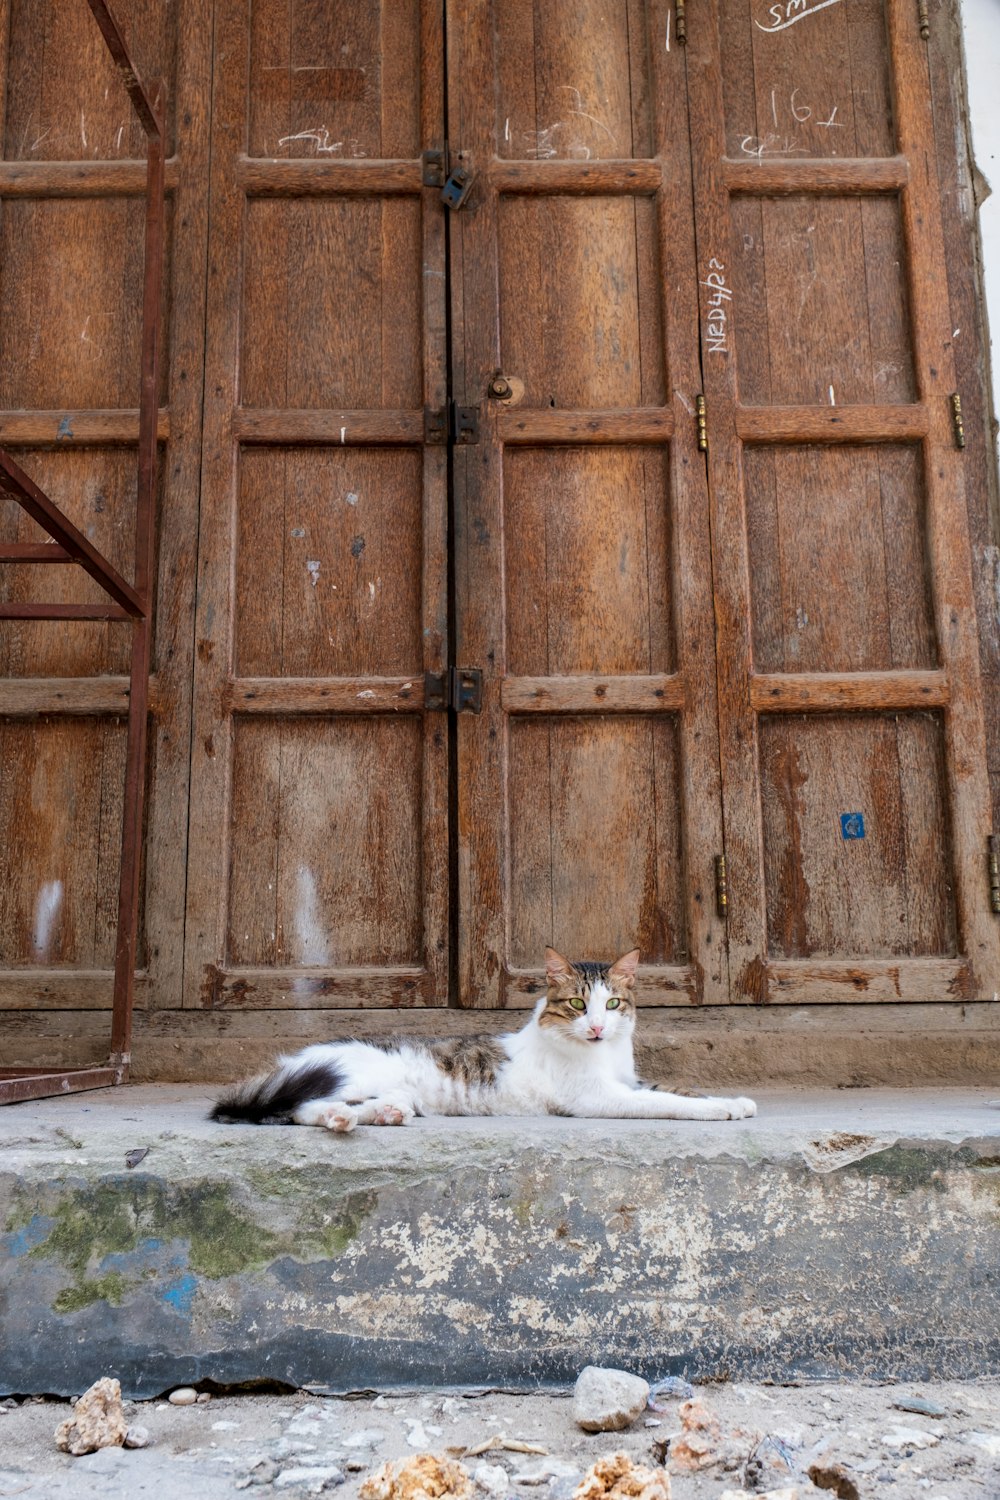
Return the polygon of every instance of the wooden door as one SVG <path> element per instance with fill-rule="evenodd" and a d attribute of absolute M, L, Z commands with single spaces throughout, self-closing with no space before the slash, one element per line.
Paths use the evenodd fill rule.
<path fill-rule="evenodd" d="M 644 956 L 641 996 L 649 1002 L 724 1001 L 728 994 L 724 925 L 716 913 L 714 871 L 722 846 L 707 486 L 697 442 L 694 401 L 699 390 L 696 279 L 683 54 L 670 39 L 671 14 L 658 0 L 466 3 L 454 0 L 448 16 L 449 128 L 453 159 L 474 175 L 471 194 L 450 225 L 455 398 L 481 410 L 479 439 L 455 448 L 456 660 L 483 673 L 482 711 L 458 715 L 457 814 L 460 1002 L 479 1005 L 530 1005 L 539 991 L 543 948 L 551 942 L 577 955 L 612 954 L 639 945 Z"/>
<path fill-rule="evenodd" d="M 962 455 L 953 421 L 954 366 L 926 46 L 912 0 L 723 0 L 691 9 L 688 47 L 702 338 L 714 552 L 723 788 L 730 901 L 729 952 L 734 1000 L 915 1000 L 993 996 L 1000 967 L 997 920 L 989 913 L 986 846 L 990 808 Z"/>
<path fill-rule="evenodd" d="M 269 1008 L 442 1003 L 447 983 L 446 720 L 424 710 L 423 673 L 443 670 L 446 651 L 446 448 L 424 440 L 445 400 L 444 210 L 438 190 L 423 186 L 422 152 L 443 144 L 442 33 L 434 6 L 416 0 L 317 8 L 307 0 L 220 1 L 216 8 L 206 398 L 196 640 L 192 821 L 185 989 L 187 1005 Z"/>

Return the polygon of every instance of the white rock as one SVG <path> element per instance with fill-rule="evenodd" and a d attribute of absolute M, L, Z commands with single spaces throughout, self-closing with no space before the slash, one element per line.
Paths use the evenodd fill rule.
<path fill-rule="evenodd" d="M 193 1388 L 187 1387 L 182 1387 L 176 1389 L 169 1394 L 167 1399 L 170 1404 L 177 1406 L 195 1405 L 198 1399 L 198 1394 Z"/>
<path fill-rule="evenodd" d="M 356 1449 L 363 1448 L 374 1449 L 386 1438 L 383 1430 L 372 1428 L 366 1428 L 342 1439 L 342 1446 L 349 1449 Z"/>
<path fill-rule="evenodd" d="M 940 1437 L 936 1434 L 925 1430 L 913 1428 L 897 1428 L 882 1437 L 883 1445 L 893 1451 L 899 1451 L 904 1448 L 923 1449 L 937 1445 L 940 1441 Z"/>
<path fill-rule="evenodd" d="M 640 1417 L 646 1409 L 650 1388 L 645 1380 L 621 1370 L 589 1366 L 581 1371 L 574 1390 L 573 1415 L 578 1425 L 587 1432 L 616 1431 L 625 1429 Z"/>
<path fill-rule="evenodd" d="M 968 1440 L 992 1457 L 1000 1457 L 1000 1434 L 976 1431 L 968 1434 Z"/>
<path fill-rule="evenodd" d="M 275 1488 L 288 1488 L 294 1486 L 300 1486 L 312 1493 L 321 1493 L 325 1486 L 342 1484 L 345 1479 L 343 1472 L 334 1465 L 325 1466 L 300 1466 L 281 1470 L 273 1481 Z"/>
<path fill-rule="evenodd" d="M 481 1463 L 473 1470 L 472 1477 L 475 1484 L 487 1494 L 495 1497 L 499 1500 L 506 1495 L 510 1487 L 510 1478 L 504 1466 Z"/>
<path fill-rule="evenodd" d="M 147 1447 L 150 1443 L 151 1437 L 149 1430 L 144 1426 L 136 1424 L 128 1426 L 124 1440 L 124 1447 L 130 1449 L 139 1449 Z"/>

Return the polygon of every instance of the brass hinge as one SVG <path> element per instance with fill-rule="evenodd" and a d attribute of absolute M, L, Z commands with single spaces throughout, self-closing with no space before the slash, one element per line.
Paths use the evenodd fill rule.
<path fill-rule="evenodd" d="M 708 452 L 708 446 L 706 406 L 704 395 L 700 394 L 695 397 L 697 428 L 697 444 L 699 452 Z"/>
<path fill-rule="evenodd" d="M 724 854 L 715 856 L 716 907 L 718 916 L 724 920 L 728 918 L 728 893 L 726 857 Z"/>
<path fill-rule="evenodd" d="M 1000 914 L 1000 837 L 991 833 L 987 839 L 988 847 L 988 858 L 990 905 L 991 913 Z"/>
<path fill-rule="evenodd" d="M 480 714 L 482 705 L 482 670 L 452 667 L 443 673 L 426 672 L 424 678 L 424 711 L 446 711 L 451 707 L 457 712 L 469 712 Z"/>
<path fill-rule="evenodd" d="M 956 392 L 950 396 L 955 444 L 957 448 L 964 449 L 966 443 L 965 436 L 960 393 Z"/>
<path fill-rule="evenodd" d="M 675 10 L 676 14 L 675 27 L 676 38 L 679 44 L 683 45 L 687 42 L 685 0 L 675 0 Z"/>
<path fill-rule="evenodd" d="M 930 27 L 927 0 L 917 0 L 917 7 L 920 35 L 923 40 L 928 40 L 930 36 Z"/>

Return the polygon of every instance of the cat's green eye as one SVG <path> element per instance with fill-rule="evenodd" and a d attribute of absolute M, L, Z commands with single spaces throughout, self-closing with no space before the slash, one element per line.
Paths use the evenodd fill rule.
<path fill-rule="evenodd" d="M 586 1000 L 581 997 L 573 997 L 569 999 L 570 1006 L 575 1010 L 581 1012 L 585 1011 L 587 1007 Z"/>
<path fill-rule="evenodd" d="M 606 1010 L 614 1010 L 620 1007 L 621 1002 L 618 997 L 610 997 L 606 1002 Z"/>

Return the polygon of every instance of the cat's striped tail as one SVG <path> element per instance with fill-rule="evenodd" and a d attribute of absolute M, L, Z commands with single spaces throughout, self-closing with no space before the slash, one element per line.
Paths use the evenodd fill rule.
<path fill-rule="evenodd" d="M 219 1098 L 209 1116 L 210 1120 L 228 1123 L 292 1124 L 295 1111 L 308 1101 L 335 1097 L 344 1082 L 343 1072 L 333 1062 L 313 1062 L 296 1069 L 284 1064 L 271 1073 L 241 1082 Z"/>

